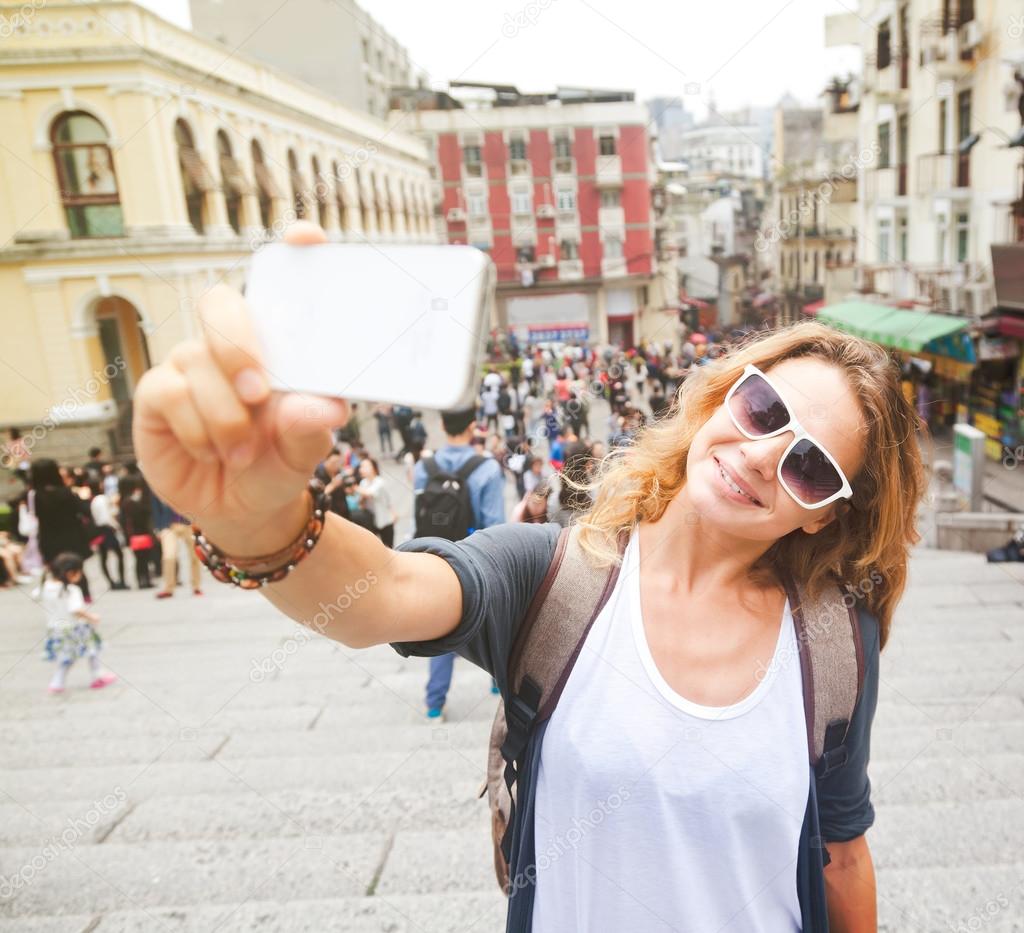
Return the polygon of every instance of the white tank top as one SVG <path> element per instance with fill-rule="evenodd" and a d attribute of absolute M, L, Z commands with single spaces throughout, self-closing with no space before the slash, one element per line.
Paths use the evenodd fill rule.
<path fill-rule="evenodd" d="M 634 530 L 614 592 L 591 629 L 544 736 L 535 805 L 536 877 L 532 933 L 579 931 L 777 933 L 802 929 L 796 882 L 798 843 L 810 790 L 801 672 L 792 615 L 787 601 L 773 658 L 761 667 L 760 683 L 747 697 L 729 707 L 704 707 L 676 694 L 658 672 L 647 643 L 640 610 L 638 534 Z M 714 612 L 708 612 L 707 625 L 715 625 Z"/>

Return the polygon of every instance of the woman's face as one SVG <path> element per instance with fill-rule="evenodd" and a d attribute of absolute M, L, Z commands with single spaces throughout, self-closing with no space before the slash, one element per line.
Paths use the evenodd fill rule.
<path fill-rule="evenodd" d="M 749 440 L 737 428 L 725 408 L 720 406 L 694 437 L 687 461 L 687 481 L 681 493 L 703 522 L 709 522 L 727 532 L 749 539 L 772 542 L 800 527 L 810 534 L 823 529 L 836 514 L 837 502 L 812 511 L 799 505 L 778 482 L 777 464 L 793 437 L 791 430 L 767 439 Z M 766 371 L 803 427 L 834 457 L 856 490 L 868 428 L 858 402 L 841 369 L 814 358 L 786 360 Z M 756 504 L 732 491 L 721 477 L 721 463 L 740 484 L 749 487 L 761 504 Z"/>
<path fill-rule="evenodd" d="M 360 477 L 368 479 L 374 478 L 376 474 L 371 461 L 367 459 L 362 459 L 359 464 L 358 470 Z"/>

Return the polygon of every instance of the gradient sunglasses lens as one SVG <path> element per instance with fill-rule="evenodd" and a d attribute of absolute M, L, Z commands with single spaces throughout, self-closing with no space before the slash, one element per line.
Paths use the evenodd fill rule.
<path fill-rule="evenodd" d="M 820 448 L 805 437 L 796 443 L 783 461 L 781 472 L 784 480 L 794 495 L 804 503 L 811 505 L 822 502 L 840 491 L 843 486 L 843 480 L 833 464 Z"/>
<path fill-rule="evenodd" d="M 770 384 L 756 372 L 745 378 L 738 384 L 729 401 L 729 408 L 734 418 L 744 431 L 755 437 L 767 436 L 785 427 L 790 422 L 790 415 L 787 406 Z"/>

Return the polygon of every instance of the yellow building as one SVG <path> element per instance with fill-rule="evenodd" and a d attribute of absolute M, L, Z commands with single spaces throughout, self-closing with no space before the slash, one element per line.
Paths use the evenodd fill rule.
<path fill-rule="evenodd" d="M 197 329 L 196 303 L 218 281 L 240 286 L 251 251 L 300 216 L 318 220 L 334 240 L 397 242 L 435 241 L 428 154 L 422 142 L 368 115 L 349 110 L 307 86 L 172 25 L 134 3 L 104 0 L 90 4 L 0 0 L 0 362 L 0 428 L 19 427 L 32 454 L 80 461 L 93 443 L 117 455 L 130 451 L 131 393 L 145 369 Z"/>

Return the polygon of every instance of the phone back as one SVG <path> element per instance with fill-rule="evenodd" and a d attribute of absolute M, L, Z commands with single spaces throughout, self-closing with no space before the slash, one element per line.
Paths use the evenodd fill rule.
<path fill-rule="evenodd" d="M 493 263 L 485 253 L 470 246 L 438 245 L 364 245 L 330 244 L 299 246 L 278 243 L 266 245 L 253 256 L 245 295 L 263 348 L 268 377 L 276 389 L 358 400 L 382 401 L 432 409 L 460 408 L 473 404 L 479 367 L 488 334 L 494 287 Z"/>

